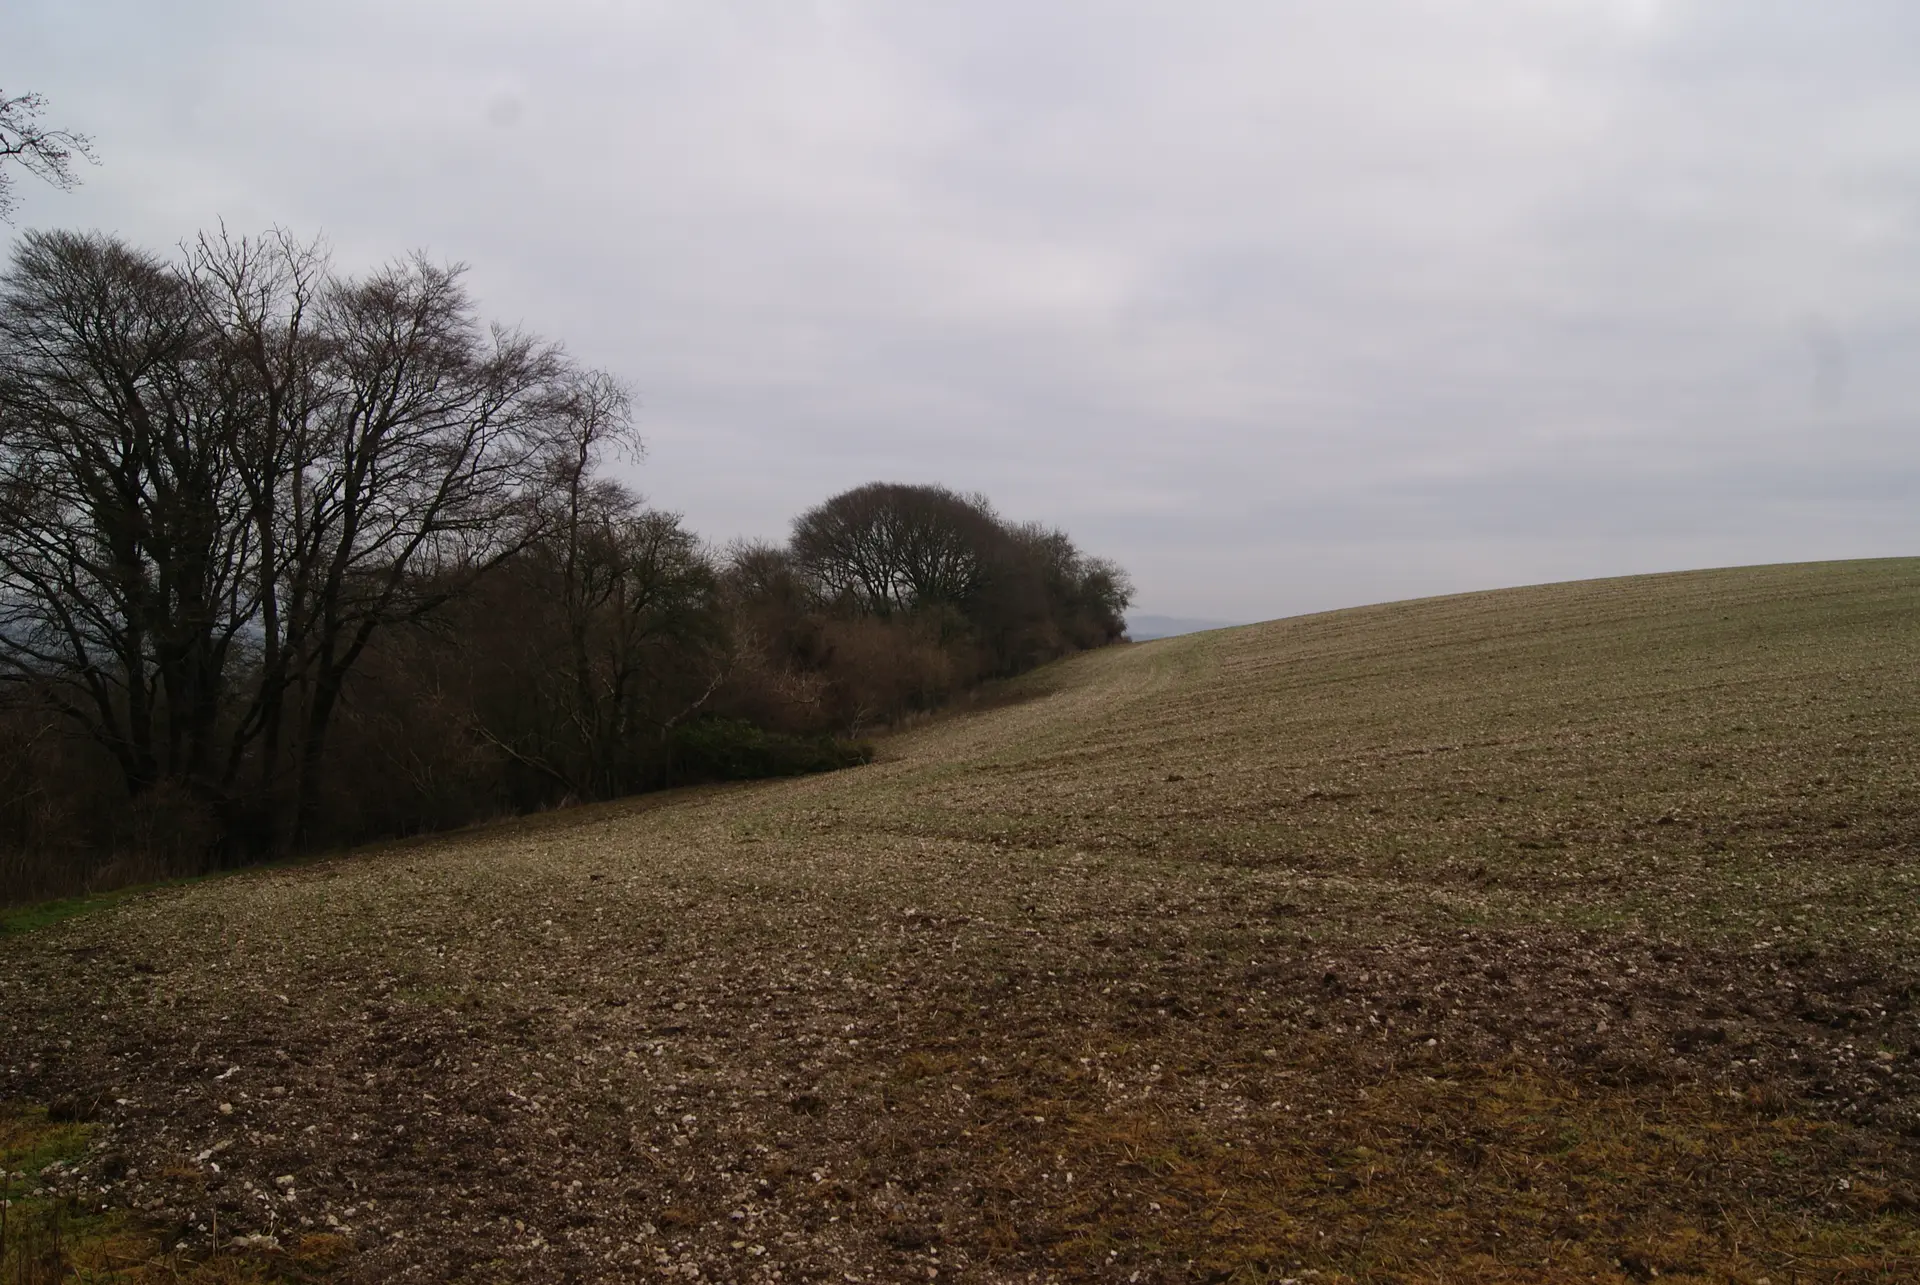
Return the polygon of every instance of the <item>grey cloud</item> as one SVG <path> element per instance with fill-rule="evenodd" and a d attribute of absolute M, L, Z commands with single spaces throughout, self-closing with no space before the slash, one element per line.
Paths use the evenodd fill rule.
<path fill-rule="evenodd" d="M 26 222 L 98 225 L 162 245 L 214 220 L 325 231 L 350 263 L 418 247 L 468 262 L 489 310 L 554 335 L 635 383 L 652 449 L 635 483 L 713 537 L 780 534 L 789 515 L 833 489 L 880 476 L 986 490 L 1010 515 L 1052 519 L 1135 570 L 1144 611 L 1240 619 L 1406 594 L 1689 565 L 1915 551 L 1913 408 L 1920 396 L 1920 92 L 1911 73 L 1920 9 L 1888 0 L 1824 6 L 1744 0 L 1498 0 L 1480 5 L 1264 3 L 661 3 L 72 6 L 32 0 L 7 83 L 32 79 L 70 123 L 98 136 L 105 164 L 74 197 L 27 192 Z"/>

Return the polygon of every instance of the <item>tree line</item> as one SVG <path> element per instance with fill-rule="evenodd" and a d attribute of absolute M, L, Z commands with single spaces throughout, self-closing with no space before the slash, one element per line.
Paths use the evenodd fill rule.
<path fill-rule="evenodd" d="M 458 270 L 415 256 L 360 275 L 337 271 L 319 243 L 207 233 L 168 257 L 96 233 L 25 233 L 0 281 L 0 855 L 0 898 L 46 895 L 93 883 L 182 872 L 690 781 L 803 771 L 861 760 L 857 737 L 981 682 L 1121 637 L 1127 578 L 1052 528 L 1005 521 L 984 498 L 932 486 L 874 483 L 835 496 L 798 517 L 785 544 L 741 543 L 719 552 L 607 475 L 610 460 L 638 450 L 629 394 L 615 376 L 579 365 L 557 343 L 482 320 Z"/>

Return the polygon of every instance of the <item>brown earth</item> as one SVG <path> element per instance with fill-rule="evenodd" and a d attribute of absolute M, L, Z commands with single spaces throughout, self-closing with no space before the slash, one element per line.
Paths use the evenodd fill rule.
<path fill-rule="evenodd" d="M 1107 650 L 1031 675 L 1002 707 L 894 736 L 874 766 L 801 781 L 658 796 L 153 893 L 91 916 L 0 940 L 0 1097 L 99 1121 L 85 1160 L 31 1181 L 126 1211 L 192 1256 L 239 1236 L 341 1246 L 329 1278 L 356 1281 L 844 1280 L 1435 1281 L 1920 1281 L 1920 869 L 1920 559 L 1642 577 L 1397 604 Z"/>

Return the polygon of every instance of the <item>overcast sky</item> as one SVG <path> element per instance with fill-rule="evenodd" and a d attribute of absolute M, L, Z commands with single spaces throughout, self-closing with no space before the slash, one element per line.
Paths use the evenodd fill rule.
<path fill-rule="evenodd" d="M 800 509 L 863 480 L 935 481 L 988 494 L 1007 516 L 1049 520 L 1133 573 L 1139 610 L 1240 620 L 1495 585 L 1716 565 L 1920 552 L 1920 3 L 1784 0 L 1339 0 L 1046 0 L 347 2 L 13 0 L 0 56 L 0 89 L 46 93 L 49 122 L 93 134 L 102 164 L 70 195 L 18 178 L 16 227 L 95 227 L 163 248 L 212 223 L 326 234 L 348 267 L 419 249 L 467 264 L 486 313 L 554 337 L 635 387 L 648 453 L 632 481 L 711 539 L 781 535 Z"/>

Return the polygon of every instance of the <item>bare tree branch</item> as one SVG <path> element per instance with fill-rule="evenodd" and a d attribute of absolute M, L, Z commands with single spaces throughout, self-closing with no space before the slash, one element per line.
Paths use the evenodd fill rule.
<path fill-rule="evenodd" d="M 11 178 L 3 164 L 10 161 L 58 189 L 71 190 L 78 182 L 71 165 L 76 156 L 97 165 L 91 138 L 75 131 L 48 129 L 38 122 L 46 104 L 44 96 L 33 92 L 9 96 L 0 91 L 0 220 L 9 221 L 16 202 L 11 189 Z"/>

